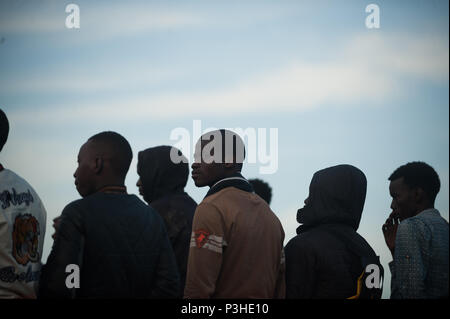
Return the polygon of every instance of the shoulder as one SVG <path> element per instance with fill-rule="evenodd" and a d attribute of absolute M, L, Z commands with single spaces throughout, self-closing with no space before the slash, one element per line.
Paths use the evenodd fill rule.
<path fill-rule="evenodd" d="M 196 207 L 195 214 L 195 218 L 211 216 L 209 215 L 213 214 L 216 215 L 221 213 L 220 205 L 217 205 L 217 203 L 213 201 L 203 201 Z"/>
<path fill-rule="evenodd" d="M 311 230 L 304 233 L 299 234 L 292 238 L 287 244 L 285 248 L 286 252 L 286 253 L 294 251 L 311 251 L 316 249 L 316 240 L 314 239 L 316 236 L 316 232 L 315 230 Z"/>
<path fill-rule="evenodd" d="M 17 190 L 21 192 L 22 192 L 26 189 L 27 189 L 35 196 L 37 196 L 37 194 L 32 186 L 24 178 L 12 171 L 8 169 L 4 169 L 4 170 L 0 172 L 0 192 L 3 192 L 5 187 L 6 187 L 10 190 L 12 188 L 18 188 Z"/>
<path fill-rule="evenodd" d="M 212 206 L 221 211 L 232 209 L 236 209 L 240 208 L 246 210 L 261 210 L 271 211 L 269 205 L 261 198 L 257 195 L 253 193 L 249 192 L 233 187 L 227 187 L 205 198 L 199 205 L 206 204 Z"/>
<path fill-rule="evenodd" d="M 418 231 L 427 231 L 429 222 L 425 217 L 420 214 L 406 219 L 401 222 L 398 227 L 398 233 L 414 233 Z"/>
<path fill-rule="evenodd" d="M 20 183 L 24 183 L 29 184 L 25 181 L 26 180 L 13 171 L 9 169 L 5 169 L 0 172 L 0 182 L 3 184 L 5 184 L 5 182 L 11 183 L 11 181 L 13 182 Z"/>
<path fill-rule="evenodd" d="M 430 222 L 425 218 L 419 215 L 409 218 L 401 222 L 398 227 L 396 239 L 396 246 L 402 244 L 402 242 L 405 244 L 411 244 L 414 242 L 428 241 L 431 237 L 432 231 Z"/>
<path fill-rule="evenodd" d="M 23 178 L 14 172 L 8 169 L 5 169 L 0 172 L 0 199 L 3 204 L 9 200 L 13 197 L 18 200 L 19 204 L 23 202 L 27 203 L 27 205 L 32 204 L 31 206 L 40 210 L 46 214 L 44 206 L 39 196 L 32 186 Z"/>
<path fill-rule="evenodd" d="M 64 221 L 70 220 L 73 221 L 75 220 L 79 222 L 81 221 L 86 204 L 84 199 L 79 199 L 73 201 L 66 205 L 62 211 L 61 216 L 61 223 L 64 219 Z"/>

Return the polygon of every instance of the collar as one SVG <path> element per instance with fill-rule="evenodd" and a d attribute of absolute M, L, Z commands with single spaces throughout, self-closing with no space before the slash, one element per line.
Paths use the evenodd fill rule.
<path fill-rule="evenodd" d="M 440 215 L 439 211 L 437 209 L 433 208 L 430 208 L 426 209 L 422 211 L 418 214 L 416 216 L 420 215 L 431 214 L 436 214 Z"/>
<path fill-rule="evenodd" d="M 105 186 L 103 187 L 96 192 L 100 192 L 103 193 L 120 194 L 127 194 L 127 190 L 125 186 Z"/>
<path fill-rule="evenodd" d="M 234 176 L 228 177 L 220 180 L 213 185 L 205 196 L 205 198 L 220 191 L 220 190 L 224 189 L 228 187 L 234 187 L 247 192 L 253 193 L 254 191 L 252 186 L 240 173 L 236 173 Z"/>

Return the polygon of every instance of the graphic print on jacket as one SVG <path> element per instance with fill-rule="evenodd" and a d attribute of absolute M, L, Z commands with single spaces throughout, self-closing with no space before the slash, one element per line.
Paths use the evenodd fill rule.
<path fill-rule="evenodd" d="M 15 219 L 12 235 L 13 249 L 12 253 L 15 259 L 19 264 L 24 265 L 28 264 L 28 262 L 38 262 L 40 258 L 39 249 L 39 224 L 36 218 L 30 214 L 19 214 Z"/>

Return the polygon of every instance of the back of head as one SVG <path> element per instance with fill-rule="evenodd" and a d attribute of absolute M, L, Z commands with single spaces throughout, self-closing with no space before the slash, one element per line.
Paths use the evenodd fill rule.
<path fill-rule="evenodd" d="M 158 147 L 149 148 L 138 153 L 138 174 L 141 180 L 143 188 L 145 201 L 151 202 L 168 194 L 182 192 L 187 183 L 189 172 L 188 161 L 182 154 L 180 150 L 170 146 L 156 146 Z M 172 152 L 175 152 L 179 161 L 175 162 L 173 161 L 171 156 Z"/>
<path fill-rule="evenodd" d="M 438 175 L 434 169 L 429 165 L 423 162 L 416 161 L 418 162 L 411 162 L 401 166 L 394 171 L 389 178 L 389 182 L 403 177 L 403 182 L 411 188 L 420 188 L 424 191 L 428 198 L 430 204 L 434 206 L 435 199 L 440 189 L 440 180 Z"/>
<path fill-rule="evenodd" d="M 9 123 L 6 114 L 0 108 L 0 151 L 2 150 L 7 140 L 9 132 Z"/>
<path fill-rule="evenodd" d="M 299 210 L 297 217 L 298 222 L 307 225 L 314 225 L 335 223 L 336 224 L 345 224 L 357 230 L 360 222 L 365 201 L 367 185 L 367 181 L 363 172 L 354 166 L 348 165 L 337 165 L 337 166 L 326 168 L 315 173 L 310 184 L 309 197 L 307 203 L 304 208 Z"/>
<path fill-rule="evenodd" d="M 249 179 L 248 181 L 251 183 L 256 194 L 260 196 L 263 199 L 269 204 L 271 203 L 272 193 L 272 189 L 269 185 L 269 184 L 262 180 L 258 179 Z"/>
<path fill-rule="evenodd" d="M 109 161 L 112 169 L 112 173 L 119 178 L 125 179 L 127 173 L 129 169 L 132 159 L 132 150 L 130 145 L 126 139 L 121 135 L 115 132 L 110 131 L 106 131 L 97 134 L 89 138 L 88 142 L 92 143 L 93 146 L 96 151 L 103 156 L 104 159 Z"/>

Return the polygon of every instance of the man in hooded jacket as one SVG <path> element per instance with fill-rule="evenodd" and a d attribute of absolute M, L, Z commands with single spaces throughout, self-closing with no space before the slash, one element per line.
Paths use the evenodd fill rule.
<path fill-rule="evenodd" d="M 305 201 L 305 207 L 297 211 L 297 221 L 302 224 L 297 230 L 297 236 L 290 240 L 285 249 L 286 259 L 286 298 L 313 299 L 342 299 L 357 296 L 357 288 L 358 278 L 364 269 L 361 263 L 361 255 L 365 256 L 376 257 L 375 253 L 368 243 L 356 231 L 359 226 L 365 200 L 367 183 L 364 173 L 352 165 L 339 165 L 318 171 L 314 175 L 310 185 L 309 196 Z"/>
<path fill-rule="evenodd" d="M 160 214 L 164 221 L 167 231 L 175 256 L 180 276 L 180 298 L 184 289 L 191 236 L 193 218 L 197 203 L 184 191 L 187 181 L 189 172 L 188 161 L 179 150 L 170 146 L 156 146 L 158 147 L 149 148 L 138 153 L 138 163 L 137 167 L 139 178 L 137 184 L 140 194 L 148 204 Z"/>

